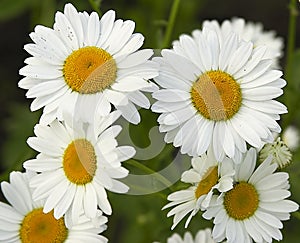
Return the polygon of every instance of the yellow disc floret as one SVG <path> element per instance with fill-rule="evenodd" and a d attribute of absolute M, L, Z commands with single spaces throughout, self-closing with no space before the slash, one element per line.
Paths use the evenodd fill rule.
<path fill-rule="evenodd" d="M 209 167 L 207 171 L 202 178 L 203 179 L 199 182 L 195 191 L 195 195 L 197 199 L 201 196 L 206 194 L 210 191 L 212 187 L 216 185 L 218 181 L 218 167 L 216 166 L 212 167 Z"/>
<path fill-rule="evenodd" d="M 254 214 L 258 207 L 259 201 L 259 197 L 257 192 L 254 186 L 253 185 L 246 182 L 240 182 L 236 184 L 235 184 L 233 188 L 229 191 L 225 193 L 224 200 L 224 206 L 227 213 L 230 217 L 235 219 L 238 220 L 242 220 L 246 219 L 250 217 Z"/>
<path fill-rule="evenodd" d="M 44 213 L 42 208 L 38 208 L 33 210 L 26 215 L 23 220 L 19 231 L 20 237 L 22 243 L 60 243 L 64 242 L 67 238 L 68 234 L 68 230 L 65 225 L 63 217 L 59 219 L 55 219 L 53 215 L 53 211 L 46 214 Z"/>
<path fill-rule="evenodd" d="M 63 73 L 66 84 L 74 91 L 84 94 L 92 94 L 100 92 L 104 90 L 114 83 L 115 79 L 116 81 L 117 69 L 116 62 L 109 53 L 102 49 L 94 46 L 87 46 L 74 51 L 66 58 L 65 63 L 63 69 Z"/>
<path fill-rule="evenodd" d="M 63 167 L 66 177 L 73 183 L 79 185 L 83 185 L 88 183 L 92 181 L 96 171 L 97 165 L 97 160 L 94 148 L 92 144 L 88 140 L 84 139 L 78 139 L 71 142 L 65 150 L 63 158 Z"/>
<path fill-rule="evenodd" d="M 237 113 L 241 105 L 242 99 L 241 90 L 239 85 L 232 76 L 220 70 L 214 71 L 209 71 L 201 75 L 194 83 L 191 90 L 191 99 L 194 106 L 198 111 L 201 115 L 210 120 L 218 121 L 230 119 L 232 117 Z"/>

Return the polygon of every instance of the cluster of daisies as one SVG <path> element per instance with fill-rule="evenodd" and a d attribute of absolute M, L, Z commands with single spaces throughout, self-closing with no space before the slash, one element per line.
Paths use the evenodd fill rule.
<path fill-rule="evenodd" d="M 204 21 L 202 30 L 194 30 L 191 35 L 181 35 L 178 41 L 174 41 L 172 49 L 162 50 L 161 57 L 154 57 L 154 61 L 160 64 L 159 76 L 154 78 L 161 88 L 153 93 L 153 97 L 157 100 L 152 107 L 153 112 L 161 113 L 158 119 L 160 131 L 166 133 L 164 140 L 180 148 L 181 153 L 190 155 L 192 168 L 182 173 L 181 181 L 189 185 L 187 189 L 176 191 L 168 195 L 168 202 L 162 209 L 170 209 L 167 216 L 173 216 L 172 230 L 186 217 L 185 229 L 197 213 L 201 212 L 203 218 L 212 221 L 213 229 L 200 230 L 193 241 L 191 233 L 187 232 L 182 240 L 176 233 L 168 239 L 168 243 L 185 242 L 223 242 L 234 243 L 269 242 L 282 239 L 282 221 L 290 219 L 290 213 L 298 210 L 298 204 L 287 199 L 291 194 L 289 190 L 289 174 L 280 170 L 291 162 L 292 156 L 288 143 L 294 149 L 298 146 L 299 138 L 293 127 L 288 128 L 284 137 L 293 137 L 289 139 L 280 139 L 281 128 L 276 121 L 280 119 L 280 115 L 287 112 L 286 107 L 275 99 L 283 93 L 282 89 L 287 83 L 282 77 L 282 72 L 276 69 L 279 65 L 278 59 L 281 55 L 282 41 L 272 32 L 264 32 L 261 25 L 246 22 L 242 19 L 225 20 L 221 25 L 215 21 Z"/>
<path fill-rule="evenodd" d="M 247 24 L 242 18 L 225 21 L 220 25 L 215 21 L 204 21 L 202 29 L 193 31 L 192 35 L 181 35 L 178 41 L 174 41 L 172 49 L 161 50 L 161 56 L 152 58 L 154 50 L 141 48 L 145 37 L 139 33 L 134 33 L 135 23 L 130 20 L 115 19 L 115 11 L 109 10 L 100 19 L 96 13 L 78 12 L 72 4 L 66 4 L 63 13 L 57 11 L 53 28 L 37 26 L 30 35 L 33 43 L 25 45 L 25 50 L 30 54 L 19 74 L 25 77 L 19 82 L 19 87 L 28 90 L 25 97 L 34 99 L 30 107 L 32 111 L 44 108 L 39 123 L 34 128 L 34 136 L 27 140 L 28 145 L 38 153 L 37 157 L 23 162 L 24 172 L 11 172 L 9 182 L 1 182 L 1 189 L 9 204 L 0 202 L 0 242 L 46 243 L 55 242 L 108 242 L 107 238 L 100 234 L 107 228 L 108 216 L 112 214 L 112 208 L 106 192 L 127 193 L 130 188 L 121 181 L 130 173 L 121 163 L 135 156 L 135 149 L 131 146 L 119 146 L 116 138 L 123 128 L 115 123 L 121 116 L 130 123 L 137 124 L 141 121 L 138 108 L 149 109 L 151 104 L 145 93 L 151 93 L 155 101 L 151 108 L 154 113 L 161 113 L 158 119 L 160 133 L 166 133 L 165 142 L 180 148 L 181 153 L 191 156 L 191 169 L 182 174 L 181 181 L 190 184 L 189 188 L 171 193 L 164 209 L 174 207 L 168 212 L 168 216 L 174 216 L 172 229 L 187 216 L 185 227 L 200 210 L 204 218 L 213 222 L 213 229 L 200 230 L 193 241 L 192 233 L 186 232 L 183 241 L 177 233 L 168 239 L 168 243 L 177 242 L 260 242 L 270 242 L 282 239 L 282 221 L 289 219 L 290 213 L 298 210 L 298 204 L 286 198 L 290 197 L 288 174 L 278 170 L 291 162 L 291 154 L 287 145 L 280 137 L 275 138 L 275 134 L 280 134 L 281 129 L 277 122 L 282 114 L 287 112 L 286 106 L 274 100 L 283 93 L 282 89 L 286 84 L 278 67 L 278 59 L 281 55 L 282 41 L 270 32 L 263 32 L 261 25 Z"/>

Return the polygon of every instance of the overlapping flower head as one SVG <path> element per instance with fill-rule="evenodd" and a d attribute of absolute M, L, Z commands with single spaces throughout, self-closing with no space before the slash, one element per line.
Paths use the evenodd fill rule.
<path fill-rule="evenodd" d="M 191 219 L 200 210 L 205 219 L 212 220 L 215 225 L 212 234 L 213 241 L 220 242 L 272 242 L 272 239 L 282 240 L 281 230 L 283 226 L 281 221 L 289 219 L 290 213 L 299 209 L 298 203 L 285 199 L 292 195 L 289 191 L 288 173 L 275 171 L 281 163 L 292 160 L 284 146 L 262 150 L 264 156 L 263 163 L 257 168 L 257 151 L 264 146 L 274 146 L 274 133 L 280 133 L 281 129 L 277 122 L 282 114 L 287 112 L 286 107 L 275 99 L 283 93 L 282 89 L 286 84 L 281 71 L 273 69 L 276 65 L 280 56 L 282 45 L 281 39 L 274 39 L 272 33 L 263 33 L 261 27 L 246 23 L 241 19 L 236 19 L 231 22 L 226 20 L 221 26 L 215 21 L 204 21 L 202 30 L 194 30 L 191 36 L 182 34 L 178 40 L 173 42 L 172 49 L 162 49 L 161 56 L 152 59 L 160 64 L 159 76 L 154 79 L 161 88 L 153 93 L 153 97 L 157 100 L 152 107 L 153 112 L 161 113 L 158 119 L 160 132 L 166 132 L 165 141 L 180 148 L 181 153 L 192 156 L 192 168 L 182 174 L 181 181 L 193 185 L 185 189 L 171 193 L 168 197 L 169 203 L 162 208 L 174 207 L 166 216 L 174 216 L 171 230 L 175 228 L 184 217 L 189 214 L 185 227 L 189 225 Z M 263 45 L 257 40 L 257 36 L 271 37 L 269 41 L 265 40 Z M 174 238 L 175 242 L 181 242 L 177 234 Z M 187 236 L 187 242 L 193 242 L 191 237 Z"/>
<path fill-rule="evenodd" d="M 263 26 L 261 23 L 246 22 L 243 18 L 234 18 L 231 20 L 225 20 L 220 24 L 215 20 L 205 20 L 201 26 L 206 27 L 212 28 L 216 30 L 220 38 L 224 38 L 231 32 L 235 32 L 242 40 L 249 41 L 253 42 L 254 48 L 258 46 L 262 46 L 263 45 L 268 47 L 264 55 L 264 59 L 273 59 L 272 68 L 279 68 L 279 60 L 282 56 L 283 52 L 283 40 L 281 37 L 277 37 L 275 31 L 264 31 Z"/>
<path fill-rule="evenodd" d="M 81 121 L 73 125 L 70 120 L 66 119 L 62 122 L 55 120 L 49 125 L 36 125 L 34 130 L 36 137 L 30 137 L 27 142 L 32 148 L 39 152 L 37 158 L 25 162 L 23 166 L 27 169 L 40 173 L 30 181 L 30 186 L 34 188 L 33 197 L 36 200 L 45 199 L 44 213 L 47 213 L 54 209 L 54 217 L 58 219 L 66 214 L 67 223 L 71 225 L 78 220 L 79 212 L 82 209 L 87 217 L 92 219 L 96 216 L 97 206 L 106 214 L 111 215 L 112 209 L 107 198 L 106 189 L 118 193 L 127 193 L 128 187 L 117 179 L 128 176 L 128 170 L 121 166 L 121 162 L 130 158 L 134 155 L 135 151 L 131 146 L 118 146 L 116 138 L 122 128 L 116 125 L 110 126 L 120 116 L 120 112 L 116 111 L 111 113 L 108 117 L 99 118 L 96 123 L 87 125 Z"/>
<path fill-rule="evenodd" d="M 284 172 L 275 172 L 277 168 L 277 164 L 272 162 L 272 156 L 269 156 L 259 167 L 255 169 L 257 157 L 255 149 L 251 148 L 239 164 L 235 164 L 234 187 L 220 196 L 214 196 L 211 201 L 211 205 L 203 215 L 204 219 L 213 219 L 214 226 L 212 234 L 213 238 L 219 243 L 226 238 L 228 242 L 272 242 L 272 239 L 278 240 L 282 240 L 282 234 L 280 230 L 284 227 L 281 221 L 288 220 L 291 212 L 297 211 L 300 207 L 294 202 L 287 199 L 291 194 L 289 190 L 288 173 Z"/>
<path fill-rule="evenodd" d="M 196 234 L 194 238 L 190 232 L 185 232 L 183 238 L 181 238 L 181 236 L 175 232 L 172 236 L 167 239 L 167 243 L 215 243 L 215 242 L 212 238 L 211 233 L 211 229 L 209 228 L 207 228 L 203 230 L 199 230 Z"/>
<path fill-rule="evenodd" d="M 160 74 L 154 80 L 163 88 L 153 93 L 153 97 L 157 100 L 152 107 L 153 112 L 161 113 L 158 119 L 160 132 L 166 132 L 165 139 L 167 143 L 173 142 L 173 146 L 180 147 L 182 153 L 186 153 L 193 156 L 199 156 L 206 152 L 212 145 L 215 157 L 219 161 L 223 159 L 225 155 L 231 158 L 241 157 L 241 153 L 245 153 L 248 145 L 258 148 L 266 142 L 273 142 L 272 132 L 280 132 L 281 128 L 277 123 L 279 115 L 287 112 L 286 106 L 274 100 L 283 93 L 282 89 L 286 84 L 281 71 L 271 69 L 272 59 L 265 59 L 266 47 L 260 46 L 254 47 L 253 43 L 241 40 L 234 32 L 230 32 L 225 38 L 221 38 L 216 30 L 204 27 L 202 31 L 198 30 L 194 31 L 192 36 L 186 35 L 181 35 L 178 42 L 170 49 L 164 49 L 161 53 L 162 57 L 157 57 L 153 60 L 160 64 Z"/>
<path fill-rule="evenodd" d="M 89 241 L 90 242 L 96 242 L 105 243 L 109 241 L 104 236 L 100 235 L 106 228 L 107 217 L 103 216 L 101 211 L 97 210 L 96 215 L 93 222 L 86 217 L 79 209 L 79 219 L 73 226 L 68 228 L 66 224 L 66 217 L 62 217 L 58 219 L 54 218 L 53 211 L 46 213 L 43 212 L 44 204 L 44 200 L 33 200 L 32 195 L 32 190 L 29 185 L 29 181 L 36 174 L 32 172 L 20 173 L 22 172 L 12 172 L 10 175 L 10 183 L 6 182 L 1 182 L 1 188 L 3 193 L 10 204 L 10 205 L 0 202 L 0 216 L 1 220 L 0 229 L 0 242 L 6 243 L 11 242 L 34 243 L 49 242 L 64 242 L 68 243 Z"/>
<path fill-rule="evenodd" d="M 233 188 L 233 179 L 234 171 L 233 166 L 234 162 L 230 159 L 226 158 L 222 161 L 218 162 L 214 157 L 211 149 L 207 154 L 206 153 L 199 157 L 192 158 L 191 165 L 192 163 L 192 169 L 185 171 L 182 175 L 181 181 L 186 183 L 193 184 L 189 188 L 171 193 L 168 197 L 169 203 L 162 208 L 164 209 L 175 206 L 166 216 L 174 216 L 172 228 L 173 230 L 179 222 L 187 215 L 190 214 L 185 224 L 186 229 L 189 223 L 199 210 L 204 211 L 209 205 L 215 189 L 218 193 L 223 193 Z"/>
<path fill-rule="evenodd" d="M 73 114 L 74 118 L 80 118 L 92 123 L 95 116 L 108 115 L 112 108 L 122 111 L 122 116 L 132 123 L 140 123 L 140 117 L 135 104 L 148 109 L 150 104 L 147 98 L 141 91 L 153 91 L 157 87 L 149 79 L 157 75 L 157 64 L 149 60 L 153 53 L 151 49 L 137 50 L 142 46 L 144 39 L 143 35 L 139 33 L 133 33 L 136 24 L 130 20 L 115 19 L 115 12 L 111 10 L 104 14 L 100 20 L 96 13 L 78 12 L 72 4 L 66 4 L 63 13 L 57 11 L 53 29 L 38 25 L 30 35 L 34 43 L 25 45 L 25 50 L 33 56 L 25 60 L 26 66 L 20 70 L 20 74 L 26 77 L 19 82 L 19 88 L 28 89 L 26 96 L 34 99 L 31 105 L 31 110 L 34 111 L 44 107 L 40 123 L 48 124 L 56 118 L 62 119 L 62 114 L 66 111 Z"/>
<path fill-rule="evenodd" d="M 10 220 L 17 224 L 11 229 L 1 228 L 0 240 L 24 242 L 47 242 L 44 238 L 52 242 L 107 242 L 107 239 L 99 235 L 106 227 L 107 218 L 100 215 L 112 213 L 112 208 L 107 196 L 106 190 L 118 193 L 126 193 L 130 187 L 118 180 L 127 176 L 129 172 L 120 164 L 134 156 L 136 150 L 130 146 L 119 146 L 116 137 L 123 127 L 113 124 L 121 115 L 130 122 L 136 124 L 141 121 L 136 105 L 145 108 L 149 108 L 150 102 L 143 93 L 155 91 L 158 87 L 149 80 L 158 74 L 158 64 L 148 59 L 154 54 L 152 50 L 138 50 L 143 43 L 144 37 L 138 33 L 133 33 L 135 25 L 133 21 L 115 20 L 115 11 L 109 10 L 100 20 L 96 13 L 78 12 L 72 4 L 66 4 L 63 13 L 57 11 L 53 29 L 42 26 L 36 26 L 35 30 L 30 36 L 34 43 L 25 45 L 25 50 L 33 56 L 25 60 L 26 66 L 19 71 L 24 77 L 19 83 L 20 88 L 28 89 L 26 97 L 35 98 L 31 105 L 31 111 L 44 107 L 40 122 L 34 129 L 35 137 L 30 137 L 27 141 L 30 147 L 40 153 L 35 158 L 25 161 L 23 166 L 30 174 L 26 181 L 20 188 L 26 190 L 22 200 L 14 187 L 20 184 L 19 174 L 11 174 L 12 184 L 17 184 L 8 189 L 7 183 L 3 183 L 3 192 L 17 211 L 23 213 L 24 223 L 19 215 L 15 215 L 11 210 L 1 204 L 12 216 L 4 222 L 10 225 Z M 25 205 L 38 204 L 37 210 L 31 206 L 22 211 L 25 207 L 18 201 L 23 200 Z M 49 223 L 45 230 L 38 228 L 40 224 Z"/>

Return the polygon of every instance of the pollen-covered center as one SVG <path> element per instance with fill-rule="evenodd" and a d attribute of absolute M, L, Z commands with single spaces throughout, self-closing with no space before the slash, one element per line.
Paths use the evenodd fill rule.
<path fill-rule="evenodd" d="M 224 206 L 226 211 L 229 216 L 237 220 L 242 220 L 246 219 L 250 217 L 254 214 L 258 207 L 259 203 L 259 197 L 257 192 L 254 186 L 253 185 L 246 182 L 238 182 L 240 183 L 234 185 L 233 189 L 225 193 L 224 200 Z"/>
<path fill-rule="evenodd" d="M 117 67 L 115 61 L 109 53 L 102 49 L 94 46 L 86 46 L 74 51 L 66 58 L 63 69 L 63 73 L 65 81 L 70 88 L 74 91 L 84 94 L 92 94 L 97 93 L 102 91 L 108 87 L 113 84 L 116 79 L 117 73 Z"/>
<path fill-rule="evenodd" d="M 44 213 L 42 208 L 37 208 L 27 214 L 24 218 L 21 224 L 19 232 L 21 241 L 23 243 L 53 243 L 55 242 L 59 243 L 66 241 L 68 235 L 68 231 L 64 223 L 64 219 L 63 217 L 59 219 L 55 219 L 53 215 L 53 211 L 46 214 Z"/>
<path fill-rule="evenodd" d="M 241 105 L 242 99 L 241 89 L 239 85 L 232 76 L 220 70 L 214 71 L 209 71 L 201 75 L 194 83 L 191 89 L 191 99 L 194 106 L 199 112 L 201 115 L 210 120 L 218 121 L 230 119 L 232 117 L 237 113 Z"/>
<path fill-rule="evenodd" d="M 209 167 L 207 171 L 200 182 L 199 182 L 195 191 L 195 195 L 197 199 L 201 196 L 206 194 L 210 191 L 212 187 L 216 185 L 218 181 L 218 167 L 216 166 L 212 167 Z"/>
<path fill-rule="evenodd" d="M 78 139 L 71 142 L 65 150 L 63 157 L 63 167 L 66 177 L 73 183 L 79 185 L 83 185 L 88 183 L 92 181 L 96 171 L 97 165 L 97 160 L 94 148 L 92 144 L 88 140 L 84 139 Z"/>

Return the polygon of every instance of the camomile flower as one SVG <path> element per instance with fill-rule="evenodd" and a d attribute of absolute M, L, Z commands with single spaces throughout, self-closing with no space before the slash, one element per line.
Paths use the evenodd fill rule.
<path fill-rule="evenodd" d="M 97 206 L 106 214 L 111 215 L 112 209 L 107 197 L 106 190 L 119 193 L 127 193 L 128 187 L 117 179 L 128 176 L 128 170 L 121 166 L 121 162 L 130 158 L 134 155 L 135 151 L 131 146 L 120 146 L 119 148 L 115 138 L 121 130 L 121 126 L 116 125 L 110 126 L 120 115 L 120 112 L 116 111 L 105 117 L 99 117 L 98 122 L 93 125 L 80 122 L 72 124 L 66 116 L 64 123 L 55 120 L 49 125 L 37 124 L 34 129 L 36 137 L 30 137 L 27 141 L 30 147 L 39 152 L 38 156 L 34 159 L 29 160 L 23 163 L 24 168 L 40 173 L 30 180 L 30 186 L 34 188 L 33 195 L 34 200 L 45 200 L 43 212 L 47 213 L 54 209 L 54 217 L 57 219 L 65 215 L 69 225 L 78 221 L 78 215 L 82 207 L 87 218 L 93 218 L 96 216 Z"/>
<path fill-rule="evenodd" d="M 265 144 L 261 150 L 259 152 L 259 161 L 262 162 L 270 155 L 272 155 L 272 162 L 277 164 L 280 168 L 282 168 L 290 164 L 292 160 L 292 154 L 289 149 L 289 148 L 281 139 L 281 137 L 277 137 L 277 138 L 273 143 L 269 143 Z"/>
<path fill-rule="evenodd" d="M 186 171 L 182 174 L 181 181 L 192 184 L 189 188 L 171 193 L 167 199 L 171 202 L 164 206 L 163 209 L 174 207 L 173 209 L 168 212 L 167 217 L 174 216 L 173 220 L 173 224 L 171 228 L 173 230 L 176 226 L 186 215 L 190 214 L 185 224 L 186 229 L 193 216 L 200 210 L 205 210 L 209 205 L 213 194 L 215 190 L 221 193 L 225 192 L 231 189 L 233 185 L 233 178 L 234 173 L 233 166 L 233 161 L 225 157 L 224 161 L 218 163 L 210 149 L 208 155 L 206 153 L 199 157 L 192 158 L 191 165 L 192 163 L 192 169 Z"/>
<path fill-rule="evenodd" d="M 97 215 L 93 222 L 86 217 L 83 213 L 79 213 L 79 221 L 70 228 L 67 228 L 65 216 L 57 219 L 53 216 L 53 211 L 46 213 L 43 212 L 43 200 L 33 201 L 32 198 L 32 191 L 29 186 L 29 181 L 34 173 L 30 172 L 23 173 L 19 172 L 12 172 L 10 175 L 10 183 L 6 182 L 2 182 L 1 185 L 2 191 L 10 205 L 0 202 L 0 242 L 5 243 L 17 242 L 22 243 L 54 243 L 52 242 L 61 243 L 90 242 L 97 243 L 95 242 L 105 243 L 109 241 L 104 236 L 100 235 L 107 227 L 105 224 L 107 222 L 107 218 L 103 216 L 101 211 L 97 209 Z"/>
<path fill-rule="evenodd" d="M 215 243 L 215 242 L 212 238 L 211 234 L 211 230 L 210 228 L 206 228 L 206 229 L 198 231 L 194 239 L 193 238 L 192 234 L 189 232 L 185 232 L 184 236 L 182 239 L 179 234 L 175 233 L 170 237 L 167 239 L 167 243 Z"/>
<path fill-rule="evenodd" d="M 156 89 L 155 85 L 148 80 L 157 75 L 157 64 L 148 60 L 153 54 L 153 49 L 137 50 L 142 46 L 144 39 L 143 35 L 139 33 L 133 33 L 136 24 L 130 20 L 115 19 L 115 12 L 111 10 L 105 13 L 101 18 L 95 13 L 78 12 L 72 4 L 66 4 L 63 13 L 57 11 L 53 29 L 38 25 L 30 35 L 34 43 L 24 45 L 24 49 L 33 56 L 25 60 L 26 66 L 20 69 L 20 75 L 26 76 L 19 83 L 19 88 L 28 89 L 26 96 L 34 99 L 31 105 L 31 110 L 34 111 L 44 107 L 40 123 L 48 124 L 56 118 L 60 119 L 66 109 L 68 113 L 73 112 L 73 116 L 92 123 L 94 116 L 100 115 L 105 116 L 111 111 L 112 107 L 121 111 L 124 118 L 135 124 L 140 122 L 140 116 L 135 105 L 145 108 L 149 108 L 150 104 L 148 99 L 142 91 L 150 92 Z"/>
<path fill-rule="evenodd" d="M 272 238 L 278 241 L 282 240 L 282 234 L 280 230 L 284 227 L 281 221 L 289 219 L 290 213 L 298 210 L 299 206 L 294 202 L 287 199 L 291 194 L 288 190 L 289 185 L 288 180 L 289 175 L 284 172 L 275 172 L 278 164 L 272 163 L 272 156 L 269 156 L 259 167 L 255 169 L 256 163 L 256 150 L 252 147 L 246 154 L 240 164 L 235 164 L 236 173 L 234 177 L 234 185 L 232 189 L 226 192 L 217 198 L 214 196 L 211 201 L 210 207 L 201 215 L 206 219 L 213 219 L 214 226 L 212 233 L 213 239 L 218 242 L 226 238 L 228 243 L 253 242 L 272 242 Z"/>
<path fill-rule="evenodd" d="M 152 107 L 153 112 L 161 113 L 158 119 L 160 132 L 166 132 L 165 139 L 167 143 L 173 142 L 174 147 L 181 147 L 181 153 L 193 156 L 199 156 L 206 152 L 211 145 L 213 147 L 215 158 L 220 162 L 225 155 L 236 160 L 245 152 L 248 144 L 254 147 L 259 147 L 264 143 L 273 141 L 272 132 L 282 131 L 276 120 L 280 119 L 279 114 L 286 113 L 287 109 L 284 105 L 274 100 L 283 93 L 282 89 L 286 84 L 285 80 L 281 79 L 282 71 L 269 69 L 272 61 L 264 59 L 266 48 L 261 46 L 253 49 L 253 43 L 240 40 L 235 33 L 228 34 L 226 38 L 221 39 L 216 31 L 210 28 L 203 28 L 203 31 L 194 31 L 192 37 L 188 35 L 181 35 L 178 42 L 171 50 L 165 49 L 161 52 L 162 57 L 156 57 L 152 59 L 161 65 L 159 76 L 154 79 L 163 88 L 154 92 L 153 97 L 157 100 Z"/>
<path fill-rule="evenodd" d="M 203 27 L 213 28 L 217 31 L 221 38 L 225 38 L 228 33 L 235 32 L 242 39 L 246 41 L 250 41 L 254 43 L 254 48 L 258 46 L 262 46 L 263 45 L 267 47 L 267 49 L 264 55 L 264 59 L 273 59 L 272 67 L 277 68 L 279 67 L 279 59 L 283 53 L 284 42 L 282 37 L 276 37 L 276 31 L 264 31 L 263 25 L 260 23 L 246 22 L 245 19 L 239 18 L 234 18 L 231 20 L 225 20 L 220 24 L 215 20 L 205 20 L 203 23 Z"/>

